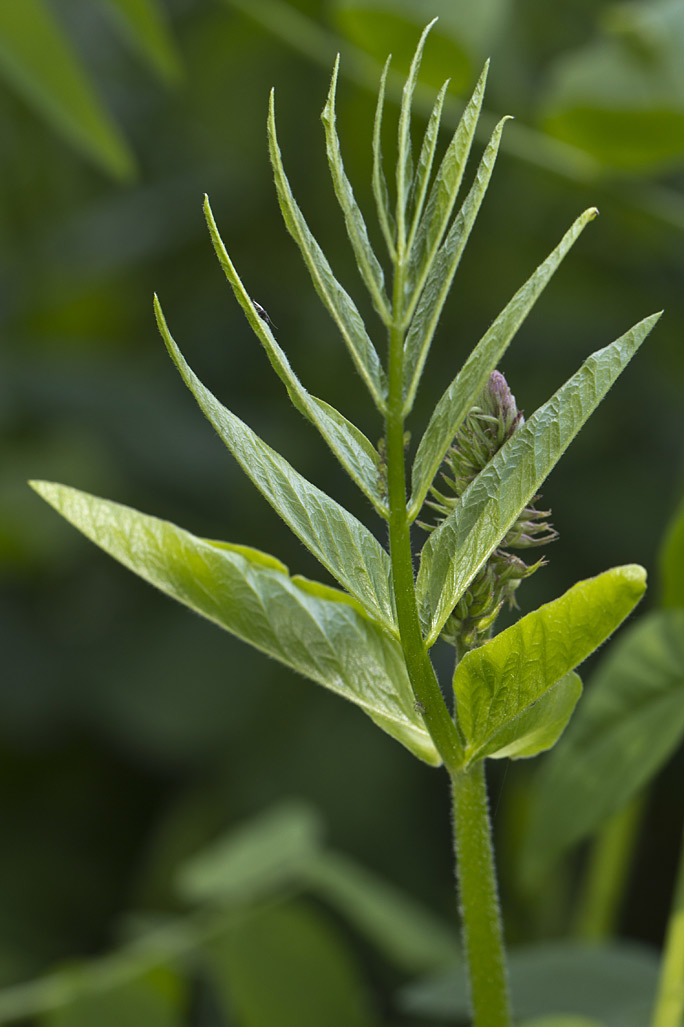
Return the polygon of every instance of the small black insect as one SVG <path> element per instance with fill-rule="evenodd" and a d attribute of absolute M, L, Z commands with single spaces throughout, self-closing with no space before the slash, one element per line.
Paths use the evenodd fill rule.
<path fill-rule="evenodd" d="M 416 712 L 423 714 L 425 713 L 425 707 L 423 703 L 418 700 L 414 701 L 414 708 Z"/>
<path fill-rule="evenodd" d="M 270 317 L 268 313 L 256 300 L 252 299 L 253 305 L 257 313 L 261 319 L 274 328 L 278 328 L 277 327 Z"/>

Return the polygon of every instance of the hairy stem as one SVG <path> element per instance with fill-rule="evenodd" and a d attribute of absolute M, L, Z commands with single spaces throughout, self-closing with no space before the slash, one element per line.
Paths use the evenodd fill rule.
<path fill-rule="evenodd" d="M 640 825 L 644 799 L 640 797 L 612 816 L 603 827 L 593 845 L 581 890 L 574 922 L 574 936 L 589 941 L 601 941 L 613 936 L 631 864 L 635 839 Z"/>
<path fill-rule="evenodd" d="M 469 769 L 452 775 L 454 841 L 464 948 L 469 970 L 470 996 L 474 1027 L 511 1027 L 511 1017 L 504 944 L 492 843 L 484 767 L 484 760 Z"/>
<path fill-rule="evenodd" d="M 684 1021 L 684 838 L 683 836 L 680 860 L 671 913 L 666 934 L 664 955 L 657 998 L 651 1027 L 680 1027 Z"/>

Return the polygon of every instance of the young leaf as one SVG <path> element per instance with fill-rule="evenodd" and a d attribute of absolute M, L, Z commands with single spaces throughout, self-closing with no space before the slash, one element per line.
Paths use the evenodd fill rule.
<path fill-rule="evenodd" d="M 338 581 L 375 617 L 391 632 L 395 632 L 393 606 L 389 583 L 391 570 L 388 554 L 364 525 L 341 506 L 297 472 L 284 458 L 260 439 L 248 426 L 222 405 L 194 374 L 180 352 L 168 329 L 159 304 L 155 301 L 157 321 L 168 350 L 186 384 L 203 412 L 247 475 L 291 529 Z"/>
<path fill-rule="evenodd" d="M 567 726 L 582 693 L 582 681 L 576 673 L 570 672 L 543 694 L 540 699 L 494 734 L 474 758 L 507 758 L 516 759 L 533 757 L 555 745 Z"/>
<path fill-rule="evenodd" d="M 387 77 L 391 59 L 391 54 L 385 62 L 381 78 L 375 115 L 372 147 L 373 155 L 372 185 L 379 221 L 389 253 L 393 261 L 396 259 L 395 232 L 395 223 L 390 207 L 388 188 L 383 166 L 382 145 L 382 123 Z"/>
<path fill-rule="evenodd" d="M 534 495 L 568 446 L 652 329 L 660 317 L 659 313 L 643 320 L 610 345 L 590 356 L 581 367 L 505 444 L 466 490 L 447 519 L 432 532 L 423 550 L 417 581 L 418 595 L 429 645 L 435 641 L 454 606 L 472 578 L 502 539 L 521 511 Z"/>
<path fill-rule="evenodd" d="M 481 160 L 475 180 L 464 202 L 432 264 L 422 293 L 408 331 L 404 347 L 404 414 L 408 414 L 412 407 L 432 339 L 461 257 L 483 200 L 494 168 L 504 125 L 508 118 L 504 118 L 497 125 Z"/>
<path fill-rule="evenodd" d="M 453 683 L 457 706 L 458 723 L 466 742 L 466 753 L 469 761 L 483 754 L 500 730 L 515 735 L 514 721 L 522 715 L 563 677 L 577 666 L 612 634 L 641 598 L 646 586 L 646 572 L 635 564 L 609 570 L 594 578 L 577 583 L 562 596 L 527 615 L 480 647 L 467 653 L 456 667 Z"/>
<path fill-rule="evenodd" d="M 420 221 L 424 206 L 435 154 L 445 96 L 450 80 L 447 78 L 438 94 L 427 124 L 414 177 L 412 197 L 412 219 L 407 244 L 407 250 L 411 250 Z"/>
<path fill-rule="evenodd" d="M 396 170 L 396 188 L 397 194 L 396 217 L 398 244 L 403 249 L 406 239 L 406 212 L 412 176 L 412 162 L 410 128 L 413 98 L 417 79 L 427 36 L 438 19 L 434 18 L 423 30 L 410 66 L 409 74 L 403 89 L 398 131 L 398 152 Z"/>
<path fill-rule="evenodd" d="M 264 347 L 272 366 L 284 384 L 293 404 L 318 430 L 342 466 L 358 486 L 370 500 L 379 514 L 387 519 L 387 505 L 379 491 L 378 460 L 377 451 L 363 433 L 330 405 L 310 395 L 295 375 L 285 354 L 276 341 L 269 325 L 257 312 L 226 250 L 215 222 L 208 199 L 205 195 L 204 208 L 207 222 L 216 254 L 235 295 L 255 333 Z"/>
<path fill-rule="evenodd" d="M 234 919 L 223 933 L 206 946 L 208 966 L 219 1003 L 231 1020 L 243 1027 L 370 1027 L 375 1023 L 370 1012 L 370 1003 L 361 978 L 339 933 L 326 921 L 321 912 L 298 901 L 288 901 L 263 907 Z"/>
<path fill-rule="evenodd" d="M 577 219 L 554 250 L 514 296 L 479 342 L 440 399 L 419 444 L 412 470 L 412 495 L 409 508 L 409 516 L 412 521 L 417 516 L 440 465 L 458 429 L 484 387 L 491 373 L 496 367 L 514 336 L 565 256 L 584 228 L 598 213 L 596 208 L 589 208 Z M 426 304 L 425 326 L 422 321 L 417 323 L 415 333 L 429 330 L 430 307 Z M 412 343 L 412 349 L 419 355 L 422 346 Z M 413 386 L 414 392 L 419 380 L 416 375 Z M 464 204 L 464 208 L 468 205 L 470 195 Z M 471 194 L 477 187 L 477 180 Z"/>
<path fill-rule="evenodd" d="M 682 502 L 670 522 L 659 552 L 659 561 L 662 590 L 662 604 L 667 607 L 684 607 L 684 502 Z"/>
<path fill-rule="evenodd" d="M 299 247 L 317 292 L 338 326 L 352 358 L 379 410 L 384 413 L 386 394 L 386 380 L 378 355 L 366 331 L 362 318 L 352 299 L 335 278 L 326 257 L 310 231 L 293 195 L 285 173 L 276 134 L 274 100 L 275 93 L 271 92 L 269 107 L 268 128 L 269 149 L 281 211 L 288 230 Z"/>
<path fill-rule="evenodd" d="M 417 229 L 409 257 L 407 280 L 407 299 L 406 320 L 411 319 L 428 276 L 432 262 L 436 255 L 448 226 L 462 180 L 475 133 L 483 100 L 489 65 L 487 61 L 481 75 L 479 81 L 445 153 L 430 192 L 425 211 Z"/>
<path fill-rule="evenodd" d="M 438 765 L 439 759 L 415 706 L 400 646 L 365 615 L 357 601 L 333 588 L 289 576 L 286 567 L 272 557 L 247 547 L 199 539 L 173 524 L 64 486 L 46 482 L 33 482 L 34 489 L 79 530 L 116 559 L 168 595 L 301 674 L 360 706 L 377 724 L 425 761 Z"/>
<path fill-rule="evenodd" d="M 344 215 L 348 235 L 354 251 L 358 267 L 372 300 L 374 306 L 384 323 L 388 325 L 391 319 L 391 312 L 385 289 L 383 270 L 372 249 L 363 216 L 354 196 L 351 184 L 345 172 L 336 127 L 336 91 L 339 67 L 339 54 L 335 64 L 327 101 L 321 116 L 325 129 L 327 157 L 337 199 Z"/>
<path fill-rule="evenodd" d="M 42 0 L 21 0 L 21 2 L 0 3 L 0 74 L 55 131 L 109 174 L 122 181 L 128 181 L 135 175 L 135 159 L 120 131 L 100 102 L 86 71 L 53 13 L 53 5 Z"/>
<path fill-rule="evenodd" d="M 523 870 L 526 880 L 535 881 L 568 848 L 592 833 L 611 815 L 626 805 L 654 776 L 681 743 L 684 733 L 684 609 L 652 612 L 627 630 L 609 649 L 593 677 L 574 721 L 544 768 L 534 800 L 523 855 Z"/>

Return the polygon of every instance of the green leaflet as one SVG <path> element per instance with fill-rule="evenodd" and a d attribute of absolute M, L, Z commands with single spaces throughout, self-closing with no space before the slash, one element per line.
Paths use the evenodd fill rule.
<path fill-rule="evenodd" d="M 393 261 L 396 260 L 395 231 L 395 225 L 393 216 L 391 212 L 388 188 L 383 166 L 382 143 L 382 123 L 387 77 L 391 60 L 391 54 L 386 60 L 381 77 L 375 115 L 372 146 L 373 154 L 372 187 L 376 205 L 379 221 L 388 251 Z"/>
<path fill-rule="evenodd" d="M 437 403 L 417 450 L 412 470 L 412 495 L 409 507 L 409 516 L 412 521 L 417 516 L 440 465 L 458 429 L 484 387 L 490 374 L 496 367 L 512 339 L 569 250 L 586 226 L 598 213 L 596 208 L 590 208 L 579 217 L 565 234 L 559 244 L 518 291 L 486 332 Z M 414 392 L 419 380 L 416 376 L 413 386 Z M 421 347 L 416 343 L 414 347 L 418 354 Z M 464 210 L 470 199 L 469 195 L 464 205 Z M 423 329 L 420 323 L 416 331 Z M 478 187 L 476 182 L 471 193 Z M 428 317 L 431 311 L 426 306 Z"/>
<path fill-rule="evenodd" d="M 265 443 L 243 422 L 223 406 L 192 372 L 169 332 L 157 300 L 155 306 L 159 328 L 172 358 L 203 412 L 247 475 L 291 529 L 340 583 L 376 618 L 392 633 L 396 632 L 390 586 L 391 565 L 388 554 L 363 524 L 341 506 L 297 472 L 283 457 Z"/>
<path fill-rule="evenodd" d="M 629 565 L 609 570 L 596 577 L 577 583 L 562 596 L 527 615 L 480 647 L 467 653 L 457 666 L 453 682 L 456 699 L 458 723 L 466 742 L 466 754 L 471 761 L 483 752 L 497 733 L 506 728 L 609 637 L 639 601 L 646 587 L 646 572 L 640 566 Z"/>
<path fill-rule="evenodd" d="M 403 88 L 398 130 L 398 150 L 396 170 L 396 218 L 398 245 L 402 250 L 406 239 L 406 214 L 412 177 L 412 157 L 410 131 L 413 97 L 427 36 L 438 19 L 434 17 L 422 33 L 412 60 L 408 76 Z"/>
<path fill-rule="evenodd" d="M 258 314 L 226 250 L 215 222 L 208 199 L 205 195 L 204 208 L 207 222 L 216 254 L 235 295 L 255 333 L 264 347 L 272 366 L 284 384 L 293 404 L 318 430 L 344 469 L 369 499 L 381 517 L 388 518 L 387 505 L 379 493 L 378 455 L 374 447 L 361 431 L 330 405 L 310 395 L 295 375 L 285 354 L 276 341 L 269 325 Z"/>
<path fill-rule="evenodd" d="M 662 590 L 662 604 L 667 607 L 684 607 L 684 502 L 681 502 L 668 527 L 659 552 L 659 562 Z"/>
<path fill-rule="evenodd" d="M 592 678 L 585 697 L 570 728 L 544 767 L 533 802 L 523 854 L 523 874 L 529 882 L 539 878 L 566 849 L 592 833 L 646 785 L 681 743 L 684 732 L 684 610 L 676 609 L 653 612 L 630 627 L 610 648 Z"/>
<path fill-rule="evenodd" d="M 412 218 L 407 244 L 407 251 L 411 250 L 423 211 L 431 174 L 441 121 L 441 117 L 446 93 L 450 80 L 446 79 L 438 94 L 427 124 L 416 169 L 414 175 L 411 200 Z"/>
<path fill-rule="evenodd" d="M 182 77 L 182 65 L 180 56 L 168 24 L 167 16 L 159 0 L 107 0 L 119 17 L 122 27 L 134 45 L 162 80 L 170 84 L 177 82 Z"/>
<path fill-rule="evenodd" d="M 380 1027 L 370 1011 L 371 1002 L 362 978 L 341 935 L 321 911 L 298 900 L 291 899 L 241 913 L 231 920 L 222 934 L 212 939 L 205 948 L 207 965 L 219 1006 L 230 1019 L 223 1022 L 239 1023 L 241 1027 L 370 1027 Z"/>
<path fill-rule="evenodd" d="M 462 180 L 475 133 L 483 100 L 489 64 L 487 61 L 475 89 L 443 158 L 430 192 L 425 211 L 419 223 L 409 257 L 407 278 L 406 321 L 412 317 L 436 255 L 448 226 Z"/>
<path fill-rule="evenodd" d="M 495 165 L 504 125 L 508 118 L 504 118 L 497 125 L 480 162 L 475 181 L 436 256 L 430 267 L 429 274 L 408 331 L 404 346 L 404 414 L 408 415 L 412 407 L 432 339 L 461 257 L 483 200 Z"/>
<path fill-rule="evenodd" d="M 507 758 L 516 759 L 533 757 L 553 747 L 564 731 L 582 694 L 582 681 L 576 673 L 570 672 L 543 694 L 540 699 L 496 732 L 478 752 L 475 758 Z"/>
<path fill-rule="evenodd" d="M 435 641 L 454 606 L 473 577 L 505 535 L 519 513 L 537 491 L 565 450 L 660 318 L 660 312 L 644 319 L 613 343 L 589 357 L 580 368 L 508 441 L 466 490 L 449 517 L 432 532 L 423 550 L 417 581 L 417 591 L 428 644 Z"/>
<path fill-rule="evenodd" d="M 345 172 L 336 127 L 336 91 L 339 66 L 339 54 L 335 64 L 327 101 L 321 115 L 325 130 L 327 157 L 337 199 L 344 215 L 348 236 L 353 248 L 359 270 L 368 290 L 375 308 L 385 324 L 389 325 L 391 318 L 390 306 L 386 295 L 383 270 L 370 244 L 367 229 L 363 216 L 354 196 L 353 189 Z"/>
<path fill-rule="evenodd" d="M 422 759 L 435 765 L 440 762 L 415 706 L 399 644 L 367 618 L 355 600 L 335 589 L 289 577 L 286 567 L 272 557 L 246 547 L 200 539 L 172 524 L 65 486 L 44 482 L 33 482 L 36 491 L 91 540 L 151 584 L 275 659 L 360 706 L 376 723 Z"/>
<path fill-rule="evenodd" d="M 120 1024 L 129 1027 L 182 1027 L 186 1021 L 185 1011 L 189 1000 L 189 986 L 176 969 L 161 965 L 124 980 L 113 979 L 108 987 L 101 984 L 94 973 L 92 983 L 88 979 L 92 971 L 91 966 L 87 963 L 71 969 L 72 996 L 40 1017 L 40 1027 L 110 1027 Z M 63 987 L 68 987 L 69 976 L 66 972 L 62 979 Z"/>
<path fill-rule="evenodd" d="M 18 0 L 0 3 L 0 75 L 56 132 L 110 175 L 122 181 L 129 181 L 135 176 L 135 159 L 120 131 L 100 102 L 86 71 L 53 13 L 53 5 L 41 0 Z"/>
<path fill-rule="evenodd" d="M 376 405 L 381 412 L 385 410 L 386 388 L 385 376 L 377 353 L 366 331 L 362 318 L 352 299 L 335 278 L 328 261 L 312 234 L 294 198 L 284 170 L 276 133 L 274 101 L 274 94 L 272 90 L 269 105 L 268 132 L 269 149 L 281 211 L 288 230 L 299 247 L 317 292 L 338 326 L 356 367 L 370 392 Z"/>

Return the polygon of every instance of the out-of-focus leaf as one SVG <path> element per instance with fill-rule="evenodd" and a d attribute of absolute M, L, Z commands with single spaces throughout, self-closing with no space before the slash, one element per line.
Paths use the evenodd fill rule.
<path fill-rule="evenodd" d="M 353 192 L 352 186 L 345 172 L 336 127 L 336 91 L 339 67 L 339 54 L 335 64 L 327 101 L 321 115 L 325 131 L 328 162 L 336 195 L 344 216 L 348 235 L 354 251 L 359 270 L 369 292 L 375 308 L 385 324 L 389 324 L 391 317 L 390 307 L 385 290 L 384 272 L 370 244 L 366 224 Z"/>
<path fill-rule="evenodd" d="M 51 483 L 33 482 L 36 491 L 78 529 L 121 563 L 167 594 L 286 665 L 362 707 L 375 722 L 421 758 L 438 765 L 439 759 L 415 707 L 400 645 L 365 616 L 357 602 L 338 590 L 299 578 L 290 578 L 284 565 L 271 556 L 250 548 L 200 539 L 174 525 L 80 491 Z"/>
<path fill-rule="evenodd" d="M 566 727 L 582 694 L 582 682 L 578 675 L 572 671 L 549 689 L 541 698 L 498 731 L 478 754 L 479 757 L 520 759 L 533 757 L 555 745 Z"/>
<path fill-rule="evenodd" d="M 661 314 L 655 314 L 643 320 L 613 343 L 589 357 L 578 371 L 525 424 L 516 431 L 466 490 L 447 519 L 432 532 L 423 550 L 417 582 L 418 595 L 428 643 L 434 642 L 465 588 L 507 532 L 520 512 L 535 494 L 558 460 L 657 322 Z"/>
<path fill-rule="evenodd" d="M 543 944 L 512 950 L 509 955 L 510 980 L 514 1013 L 520 1019 L 558 1015 L 582 1017 L 598 1020 L 602 1027 L 641 1027 L 648 1022 L 647 1011 L 654 995 L 658 973 L 658 955 L 650 949 L 626 943 L 616 943 L 606 946 L 547 942 Z M 456 971 L 411 985 L 401 993 L 401 1005 L 406 1013 L 451 1023 L 459 1016 L 466 1018 L 469 1014 L 466 977 L 460 966 Z"/>
<path fill-rule="evenodd" d="M 368 998 L 357 971 L 338 933 L 334 932 L 321 914 L 301 903 L 290 903 L 267 907 L 240 918 L 207 946 L 207 962 L 217 995 L 231 1018 L 234 1014 L 242 1027 L 366 1027 L 374 1023 Z"/>
<path fill-rule="evenodd" d="M 433 19 L 424 29 L 419 40 L 402 93 L 398 131 L 398 149 L 396 165 L 396 218 L 398 245 L 403 248 L 406 240 L 406 218 L 409 195 L 413 176 L 413 164 L 410 131 L 413 99 L 419 70 L 427 37 L 437 19 Z"/>
<path fill-rule="evenodd" d="M 391 55 L 385 61 L 379 87 L 375 113 L 372 145 L 373 155 L 372 187 L 379 221 L 388 251 L 393 260 L 396 256 L 395 235 L 395 223 L 390 206 L 389 193 L 383 165 L 382 140 L 382 126 L 387 78 L 391 59 Z"/>
<path fill-rule="evenodd" d="M 386 380 L 378 355 L 367 333 L 361 316 L 352 299 L 335 278 L 328 261 L 312 234 L 294 198 L 284 168 L 276 134 L 274 96 L 271 91 L 269 107 L 268 130 L 269 149 L 281 211 L 288 230 L 299 247 L 317 293 L 335 321 L 341 333 L 356 367 L 369 390 L 378 409 L 384 412 L 386 395 Z"/>
<path fill-rule="evenodd" d="M 434 478 L 455 435 L 471 407 L 475 404 L 491 373 L 496 367 L 511 341 L 565 256 L 584 228 L 597 214 L 596 208 L 589 208 L 575 221 L 556 248 L 517 292 L 476 346 L 457 375 L 449 385 L 436 406 L 419 444 L 412 468 L 412 495 L 408 513 L 412 521 L 417 516 Z M 416 342 L 412 344 L 418 355 L 421 350 L 417 334 L 430 331 L 430 308 L 416 312 Z M 477 189 L 477 180 L 470 193 Z M 468 207 L 470 195 L 463 206 Z M 415 380 L 412 389 L 418 387 Z"/>
<path fill-rule="evenodd" d="M 135 160 L 123 136 L 102 105 L 86 72 L 66 35 L 52 13 L 51 6 L 42 0 L 9 0 L 0 4 L 0 74 L 34 109 L 56 131 L 83 154 L 117 179 L 128 181 L 134 176 Z"/>
<path fill-rule="evenodd" d="M 407 318 L 412 317 L 449 224 L 472 145 L 482 105 L 489 66 L 487 62 L 444 155 L 429 194 L 425 210 L 419 224 L 411 248 L 407 276 Z"/>
<path fill-rule="evenodd" d="M 87 985 L 87 967 L 82 970 L 85 986 L 79 989 L 77 971 L 74 978 L 74 994 L 72 1000 L 47 1013 L 39 1019 L 40 1027 L 136 1027 L 183 1027 L 186 1021 L 187 986 L 177 972 L 165 967 L 160 967 L 145 973 L 140 977 L 107 989 L 90 990 Z"/>
<path fill-rule="evenodd" d="M 497 126 L 482 157 L 475 180 L 464 202 L 432 264 L 422 293 L 410 325 L 404 346 L 404 411 L 407 415 L 412 407 L 432 339 L 461 257 L 483 200 L 493 171 L 506 117 Z"/>
<path fill-rule="evenodd" d="M 642 172 L 652 171 L 684 160 L 684 80 L 679 92 L 673 87 L 682 72 L 672 73 L 677 62 L 681 66 L 681 48 L 677 50 L 676 63 L 645 55 L 618 38 L 605 38 L 591 42 L 585 47 L 563 55 L 552 68 L 550 82 L 540 92 L 542 103 L 540 118 L 542 127 L 554 137 L 585 150 L 610 167 Z"/>
<path fill-rule="evenodd" d="M 164 9 L 158 0 L 106 0 L 123 30 L 132 43 L 163 81 L 175 84 L 182 76 L 182 67 L 180 55 L 169 27 Z"/>
<path fill-rule="evenodd" d="M 311 807 L 303 803 L 289 802 L 273 809 L 222 838 L 183 863 L 177 875 L 177 885 L 180 896 L 188 902 L 240 905 L 268 895 L 280 886 L 300 879 L 306 868 L 321 849 L 322 825 Z"/>
<path fill-rule="evenodd" d="M 201 409 L 247 475 L 295 534 L 343 586 L 392 633 L 396 633 L 390 584 L 391 567 L 388 554 L 364 525 L 331 498 L 298 473 L 284 458 L 260 439 L 248 426 L 222 405 L 194 374 L 180 352 L 167 327 L 161 308 L 155 298 L 157 321 L 169 353 Z"/>
<path fill-rule="evenodd" d="M 311 890 L 332 905 L 390 960 L 396 965 L 409 972 L 418 973 L 444 966 L 455 966 L 460 959 L 460 948 L 455 930 L 405 893 L 347 858 L 335 853 L 324 852 L 305 865 L 303 881 Z"/>
<path fill-rule="evenodd" d="M 570 727 L 538 777 L 522 859 L 523 876 L 531 885 L 566 849 L 598 828 L 609 816 L 624 806 L 653 776 L 681 742 L 684 732 L 684 609 L 653 612 L 631 627 L 612 645 L 589 684 L 586 695 Z"/>
<path fill-rule="evenodd" d="M 470 761 L 485 753 L 496 740 L 497 734 L 504 729 L 506 739 L 515 735 L 514 721 L 522 715 L 562 678 L 577 666 L 612 634 L 641 598 L 646 588 L 646 572 L 635 564 L 609 570 L 593 578 L 579 582 L 560 597 L 527 615 L 483 645 L 467 653 L 456 667 L 453 683 L 457 704 L 458 723 L 466 742 L 466 755 Z M 528 727 L 526 720 L 520 728 Z"/>
<path fill-rule="evenodd" d="M 562 1014 L 559 1016 L 543 1017 L 532 1020 L 526 1020 L 520 1027 L 605 1027 L 600 1021 L 593 1019 L 588 1019 L 583 1016 L 578 1017 L 573 1015 L 567 1016 Z"/>
<path fill-rule="evenodd" d="M 659 552 L 659 565 L 661 577 L 662 593 L 662 604 L 667 607 L 684 607 L 684 502 L 682 502 L 672 519 L 668 527 Z"/>
<path fill-rule="evenodd" d="M 387 518 L 388 514 L 386 500 L 380 495 L 379 484 L 378 453 L 364 434 L 333 407 L 309 394 L 293 371 L 287 357 L 276 341 L 269 325 L 257 312 L 229 256 L 218 231 L 208 199 L 205 197 L 204 208 L 208 226 L 216 254 L 235 295 L 255 333 L 264 347 L 272 366 L 285 386 L 292 403 L 318 430 L 340 463 L 357 485 L 371 501 L 380 515 Z"/>

